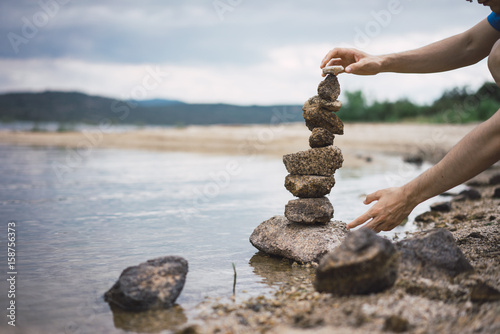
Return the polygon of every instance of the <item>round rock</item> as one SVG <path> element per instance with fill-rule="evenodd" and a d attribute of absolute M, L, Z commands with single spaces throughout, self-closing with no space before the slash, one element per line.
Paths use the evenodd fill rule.
<path fill-rule="evenodd" d="M 397 278 L 399 259 L 399 255 L 395 250 L 394 245 L 388 240 L 378 236 L 371 229 L 363 228 L 349 233 L 341 245 L 323 257 L 316 271 L 316 278 L 314 284 L 317 291 L 322 292 L 327 292 L 338 295 L 363 294 L 376 293 L 392 286 Z"/>
<path fill-rule="evenodd" d="M 325 197 L 319 198 L 301 198 L 289 201 L 285 207 L 285 217 L 291 222 L 307 224 L 326 223 L 333 218 L 334 209 L 329 199 Z"/>
<path fill-rule="evenodd" d="M 319 198 L 329 194 L 331 190 L 335 184 L 334 176 L 325 176 L 303 175 L 296 175 L 288 174 L 285 179 L 285 188 L 293 194 L 294 196 L 302 198 Z"/>
<path fill-rule="evenodd" d="M 335 135 L 326 129 L 322 128 L 314 128 L 309 138 L 309 144 L 311 148 L 313 148 L 329 146 L 333 145 Z"/>
<path fill-rule="evenodd" d="M 126 268 L 121 274 L 117 282 L 105 294 L 105 301 L 124 310 L 135 311 L 142 311 L 152 309 L 168 308 L 174 305 L 175 301 L 180 294 L 183 288 L 188 270 L 188 263 L 184 258 L 176 256 L 166 256 L 147 261 L 136 266 Z"/>

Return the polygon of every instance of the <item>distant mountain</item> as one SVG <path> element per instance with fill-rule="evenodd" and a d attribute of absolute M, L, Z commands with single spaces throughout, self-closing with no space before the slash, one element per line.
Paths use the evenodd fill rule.
<path fill-rule="evenodd" d="M 184 102 L 176 100 L 160 99 L 150 99 L 148 100 L 142 100 L 140 101 L 132 100 L 129 101 L 137 103 L 141 106 L 148 107 L 154 107 L 172 105 L 185 104 Z"/>
<path fill-rule="evenodd" d="M 295 105 L 255 106 L 241 106 L 225 104 L 190 104 L 179 101 L 157 99 L 145 101 L 124 101 L 98 96 L 91 96 L 78 92 L 67 92 L 48 91 L 40 93 L 11 93 L 0 95 L 0 121 L 11 121 L 15 120 L 44 122 L 45 121 L 70 123 L 77 122 L 82 122 L 98 124 L 104 120 L 110 120 L 115 123 L 134 124 L 184 125 L 197 124 L 201 125 L 216 124 L 271 124 L 303 121 L 301 106 Z"/>

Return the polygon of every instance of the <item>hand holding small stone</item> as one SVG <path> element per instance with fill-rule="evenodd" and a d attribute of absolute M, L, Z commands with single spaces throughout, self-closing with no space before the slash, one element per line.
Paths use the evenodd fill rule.
<path fill-rule="evenodd" d="M 351 73 L 361 75 L 375 75 L 381 71 L 381 57 L 377 56 L 373 56 L 356 49 L 344 48 L 334 48 L 328 52 L 320 64 L 320 68 L 323 68 L 327 66 L 333 66 L 335 65 L 344 67 L 346 73 Z M 321 75 L 325 76 L 325 72 Z"/>

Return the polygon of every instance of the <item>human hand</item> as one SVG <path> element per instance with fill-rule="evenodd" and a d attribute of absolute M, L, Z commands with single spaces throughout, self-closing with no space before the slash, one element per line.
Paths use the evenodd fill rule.
<path fill-rule="evenodd" d="M 377 232 L 384 231 L 390 231 L 401 223 L 410 213 L 416 205 L 410 203 L 403 187 L 399 187 L 397 188 L 387 188 L 368 195 L 364 201 L 364 204 L 369 204 L 376 200 L 377 202 L 366 213 L 360 216 L 347 225 L 348 229 L 354 228 L 367 222 L 365 226 Z"/>
<path fill-rule="evenodd" d="M 328 52 L 320 64 L 320 68 L 323 68 L 327 66 L 340 65 L 344 67 L 346 73 L 351 73 L 361 75 L 373 75 L 379 73 L 381 68 L 381 57 L 377 56 L 373 56 L 356 49 L 342 48 L 334 48 Z"/>

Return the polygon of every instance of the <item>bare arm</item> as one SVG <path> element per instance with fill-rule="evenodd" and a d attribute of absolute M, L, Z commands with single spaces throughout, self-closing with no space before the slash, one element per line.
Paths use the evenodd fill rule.
<path fill-rule="evenodd" d="M 371 75 L 383 72 L 412 73 L 430 73 L 446 71 L 474 64 L 488 55 L 493 45 L 500 37 L 500 32 L 496 31 L 485 18 L 473 27 L 462 33 L 414 50 L 378 56 L 373 56 L 355 49 L 336 48 L 328 52 L 321 63 L 320 68 L 332 65 L 343 65 L 347 72 L 362 75 Z"/>
<path fill-rule="evenodd" d="M 413 180 L 401 187 L 380 190 L 367 196 L 364 203 L 369 204 L 374 201 L 378 201 L 367 212 L 348 224 L 348 228 L 353 228 L 368 221 L 366 227 L 373 229 L 377 232 L 390 230 L 399 225 L 418 204 L 451 188 L 462 183 L 481 172 L 500 159 L 500 109 L 492 117 L 478 126 L 466 136 L 437 164 Z"/>

